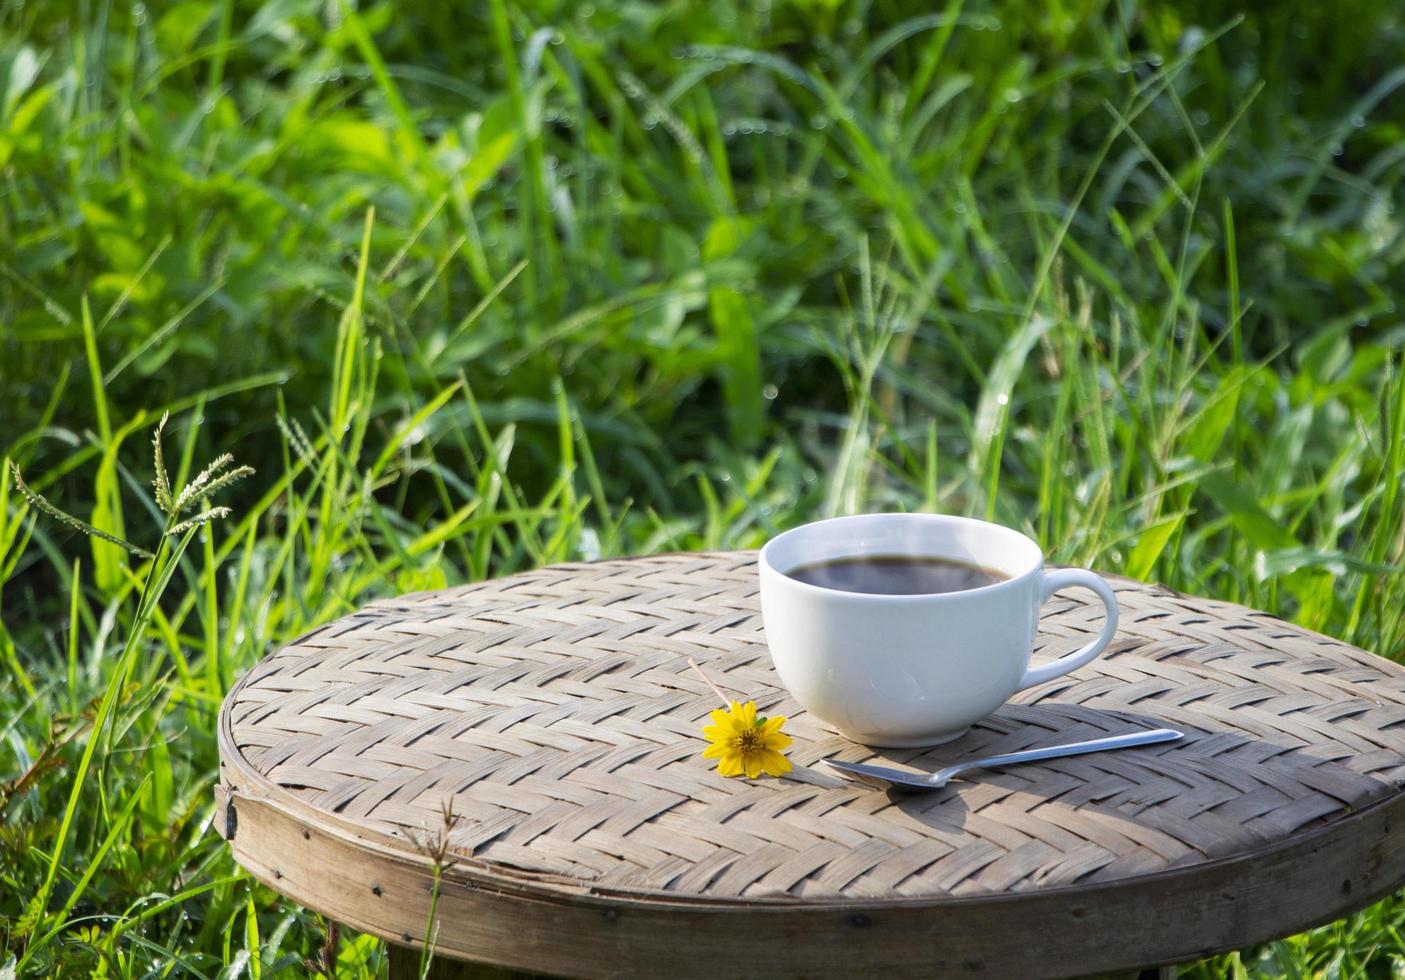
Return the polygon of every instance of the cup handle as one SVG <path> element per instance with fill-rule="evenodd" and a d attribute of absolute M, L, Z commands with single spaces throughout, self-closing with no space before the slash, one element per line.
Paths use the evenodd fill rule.
<path fill-rule="evenodd" d="M 1019 686 L 1021 690 L 1056 678 L 1088 663 L 1104 650 L 1115 634 L 1119 619 L 1117 600 L 1111 587 L 1098 574 L 1082 569 L 1059 569 L 1043 574 L 1041 603 L 1046 602 L 1058 591 L 1073 587 L 1083 587 L 1097 594 L 1103 601 L 1106 613 L 1102 630 L 1096 638 L 1076 651 L 1043 665 L 1027 668 Z"/>

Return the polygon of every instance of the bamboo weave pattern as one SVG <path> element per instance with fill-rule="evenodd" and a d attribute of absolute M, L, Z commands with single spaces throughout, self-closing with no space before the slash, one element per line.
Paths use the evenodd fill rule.
<path fill-rule="evenodd" d="M 446 800 L 460 820 L 450 836 L 452 855 L 544 884 L 698 900 L 830 900 L 979 895 L 1116 879 L 1241 853 L 1391 795 L 1405 779 L 1405 673 L 1392 662 L 1242 607 L 1115 579 L 1123 623 L 1107 654 L 1074 673 L 1020 695 L 958 742 L 928 750 L 871 750 L 831 734 L 791 700 L 772 671 L 759 616 L 754 553 L 714 553 L 562 565 L 454 589 L 387 599 L 303 636 L 257 665 L 229 697 L 225 722 L 242 759 L 276 788 L 372 837 L 403 841 L 435 832 Z M 823 758 L 882 759 L 927 770 L 963 758 L 1166 725 L 1188 733 L 1180 743 L 973 773 L 938 793 L 896 797 L 846 780 L 819 764 Z M 762 714 L 787 714 L 794 772 L 786 779 L 725 780 L 702 757 L 701 727 L 717 698 L 686 665 L 690 656 L 725 690 L 756 701 Z M 1102 613 L 1074 594 L 1046 604 L 1035 660 L 1071 651 L 1098 630 Z"/>

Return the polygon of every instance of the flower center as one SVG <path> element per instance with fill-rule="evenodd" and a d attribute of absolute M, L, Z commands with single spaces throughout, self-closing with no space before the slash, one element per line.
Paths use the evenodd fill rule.
<path fill-rule="evenodd" d="M 743 753 L 759 752 L 763 747 L 760 730 L 756 728 L 752 728 L 743 731 L 737 735 L 737 749 Z"/>

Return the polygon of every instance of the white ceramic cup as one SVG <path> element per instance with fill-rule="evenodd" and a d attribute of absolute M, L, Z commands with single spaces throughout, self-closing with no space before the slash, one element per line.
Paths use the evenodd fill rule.
<path fill-rule="evenodd" d="M 1118 626 L 1116 597 L 1102 577 L 1083 569 L 1045 571 L 1041 549 L 1029 537 L 1003 526 L 961 517 L 923 514 L 874 514 L 823 520 L 779 534 L 762 549 L 759 560 L 761 606 L 768 645 L 781 682 L 804 708 L 853 741 L 876 746 L 905 747 L 936 745 L 956 738 L 1019 690 L 1056 678 L 1091 661 L 1107 646 Z M 989 586 L 948 593 L 908 595 L 854 593 L 808 584 L 786 574 L 807 564 L 858 556 L 916 556 L 954 559 L 997 571 L 1008 578 Z M 1031 668 L 1030 664 L 1040 606 L 1057 591 L 1076 586 L 1094 591 L 1107 608 L 1100 635 L 1079 650 Z"/>

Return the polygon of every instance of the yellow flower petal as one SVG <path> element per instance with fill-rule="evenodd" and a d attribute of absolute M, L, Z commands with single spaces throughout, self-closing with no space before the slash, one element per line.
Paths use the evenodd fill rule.
<path fill-rule="evenodd" d="M 779 777 L 789 771 L 792 767 L 788 760 L 777 751 L 766 750 L 761 753 L 761 765 L 766 774 Z"/>
<path fill-rule="evenodd" d="M 753 779 L 758 777 L 761 773 L 763 768 L 759 753 L 748 753 L 745 758 L 745 766 L 746 776 Z"/>
<path fill-rule="evenodd" d="M 779 750 L 788 747 L 792 742 L 791 736 L 778 732 L 762 736 L 762 745 L 765 749 L 772 750 Z"/>
<path fill-rule="evenodd" d="M 756 727 L 756 706 L 754 701 L 748 701 L 740 706 L 735 702 L 733 702 L 733 714 L 740 714 L 745 728 L 752 728 Z"/>
<path fill-rule="evenodd" d="M 771 734 L 779 731 L 787 719 L 783 716 L 774 716 L 769 718 L 761 727 L 764 734 Z"/>
<path fill-rule="evenodd" d="M 719 774 L 725 777 L 740 776 L 743 772 L 743 768 L 739 755 L 729 755 L 723 757 L 719 764 L 718 769 Z"/>

